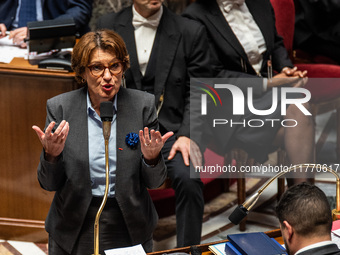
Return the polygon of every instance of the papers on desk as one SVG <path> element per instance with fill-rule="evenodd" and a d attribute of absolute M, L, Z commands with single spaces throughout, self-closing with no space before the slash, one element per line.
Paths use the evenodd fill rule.
<path fill-rule="evenodd" d="M 106 255 L 120 255 L 122 254 L 127 255 L 146 255 L 146 254 L 141 244 L 130 247 L 120 248 L 119 248 L 107 250 L 104 251 Z"/>
<path fill-rule="evenodd" d="M 226 255 L 225 249 L 226 245 L 226 242 L 217 244 L 213 245 L 210 245 L 208 248 L 213 254 L 218 255 Z"/>
<path fill-rule="evenodd" d="M 42 60 L 56 56 L 56 57 L 60 56 L 64 56 L 68 54 L 70 55 L 72 51 L 72 48 L 67 48 L 59 50 L 51 50 L 51 51 L 38 54 L 35 52 L 30 52 L 28 55 L 28 48 L 24 49 L 19 47 L 19 46 L 13 44 L 12 40 L 9 40 L 7 35 L 6 37 L 0 39 L 0 63 L 9 63 L 16 57 L 20 58 L 29 59 L 29 63 L 32 65 L 36 65 Z"/>
<path fill-rule="evenodd" d="M 0 62 L 3 63 L 10 63 L 14 57 L 19 57 L 26 58 L 27 56 L 28 51 L 27 49 L 23 49 L 18 46 L 14 45 L 12 41 L 8 39 L 8 36 L 5 37 L 0 39 L 0 53 L 1 51 L 0 58 Z"/>
<path fill-rule="evenodd" d="M 70 62 L 72 50 L 72 48 L 65 48 L 67 49 L 56 50 L 52 50 L 48 52 L 45 52 L 37 54 L 36 52 L 30 52 L 29 55 L 29 63 L 32 65 L 38 65 L 40 61 L 47 59 L 60 58 L 64 59 L 67 58 Z"/>
<path fill-rule="evenodd" d="M 340 220 L 335 220 L 337 221 L 333 221 L 332 228 L 331 238 L 334 243 L 336 243 L 340 250 Z"/>

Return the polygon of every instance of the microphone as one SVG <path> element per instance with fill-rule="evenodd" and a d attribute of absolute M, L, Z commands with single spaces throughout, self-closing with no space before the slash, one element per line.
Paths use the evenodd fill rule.
<path fill-rule="evenodd" d="M 109 140 L 111 128 L 111 122 L 113 118 L 113 103 L 110 101 L 105 101 L 101 103 L 100 104 L 100 115 L 103 125 L 103 134 L 105 142 L 105 169 L 106 181 L 105 190 L 102 202 L 100 207 L 96 215 L 94 226 L 94 251 L 93 255 L 100 255 L 99 252 L 99 219 L 107 201 L 108 196 L 109 182 Z"/>
<path fill-rule="evenodd" d="M 259 191 L 253 195 L 241 205 L 240 205 L 237 207 L 235 209 L 229 217 L 229 219 L 233 224 L 238 225 L 242 220 L 242 219 L 246 217 L 251 209 L 255 204 L 259 198 L 260 196 L 260 195 L 265 188 L 260 192 L 261 191 Z"/>
<path fill-rule="evenodd" d="M 248 215 L 249 211 L 249 210 L 242 205 L 238 205 L 229 217 L 229 219 L 234 225 L 238 225 L 242 220 L 244 218 Z"/>
<path fill-rule="evenodd" d="M 330 168 L 326 166 L 318 164 L 300 164 L 298 165 L 294 165 L 287 169 L 277 174 L 266 182 L 258 191 L 247 200 L 243 204 L 236 207 L 229 217 L 229 219 L 232 223 L 236 225 L 240 223 L 242 219 L 246 217 L 252 208 L 256 203 L 262 193 L 273 181 L 291 171 L 304 168 L 312 167 L 324 172 L 327 171 L 333 174 L 336 178 L 336 208 L 332 210 L 332 216 L 334 221 L 340 219 L 340 178 L 337 173 L 337 172 Z"/>
<path fill-rule="evenodd" d="M 103 123 L 103 135 L 105 140 L 109 140 L 111 128 L 111 122 L 113 118 L 113 103 L 110 101 L 105 101 L 100 103 L 100 116 Z"/>

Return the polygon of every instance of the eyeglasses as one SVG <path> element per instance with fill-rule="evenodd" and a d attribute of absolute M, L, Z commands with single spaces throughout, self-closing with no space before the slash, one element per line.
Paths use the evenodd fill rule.
<path fill-rule="evenodd" d="M 117 62 L 109 64 L 109 66 L 105 66 L 101 64 L 97 64 L 89 65 L 88 67 L 92 75 L 97 78 L 103 75 L 106 69 L 107 68 L 108 68 L 110 73 L 115 76 L 119 74 L 123 71 L 123 67 L 122 62 Z"/>

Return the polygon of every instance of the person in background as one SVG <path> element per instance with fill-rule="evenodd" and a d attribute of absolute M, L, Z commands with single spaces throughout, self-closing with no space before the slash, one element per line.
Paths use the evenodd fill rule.
<path fill-rule="evenodd" d="M 209 61 L 207 38 L 205 28 L 197 22 L 184 18 L 173 13 L 163 5 L 163 0 L 134 0 L 133 5 L 116 13 L 110 13 L 98 19 L 98 28 L 106 28 L 114 30 L 121 35 L 126 43 L 131 60 L 131 67 L 125 75 L 128 87 L 148 92 L 155 95 L 155 103 L 160 124 L 160 132 L 163 134 L 171 130 L 176 135 L 168 140 L 162 150 L 162 154 L 165 160 L 172 187 L 175 191 L 176 205 L 177 247 L 188 246 L 200 243 L 204 204 L 203 194 L 202 190 L 203 186 L 200 176 L 190 176 L 190 165 L 202 165 L 202 155 L 199 148 L 201 142 L 190 139 L 190 77 L 212 77 Z"/>
<path fill-rule="evenodd" d="M 104 101 L 112 101 L 114 114 L 111 124 L 111 134 L 109 142 L 109 197 L 100 218 L 99 231 L 99 252 L 104 255 L 104 250 L 141 244 L 146 252 L 152 252 L 152 234 L 159 218 L 146 188 L 158 188 L 166 179 L 166 167 L 160 151 L 166 141 L 173 133 L 169 132 L 161 136 L 160 131 L 154 131 L 159 127 L 154 104 L 154 97 L 146 93 L 121 87 L 124 73 L 129 66 L 129 57 L 124 42 L 120 36 L 109 29 L 86 33 L 73 48 L 72 67 L 76 74 L 76 78 L 84 87 L 55 97 L 47 101 L 47 117 L 44 132 L 38 126 L 32 126 L 43 146 L 38 169 L 38 180 L 43 189 L 56 192 L 45 223 L 46 230 L 49 234 L 49 255 L 80 255 L 92 253 L 94 241 L 94 221 L 105 191 L 105 146 L 100 115 L 100 103 Z"/>
<path fill-rule="evenodd" d="M 7 31 L 10 31 L 9 39 L 13 39 L 13 43 L 24 48 L 27 46 L 24 40 L 27 36 L 27 22 L 34 21 L 38 21 L 54 19 L 68 19 L 73 18 L 76 25 L 76 29 L 80 36 L 90 31 L 88 24 L 92 14 L 92 6 L 93 0 L 60 0 L 56 1 L 52 0 L 4 0 L 0 2 L 0 38 L 5 37 Z"/>
<path fill-rule="evenodd" d="M 243 83 L 237 84 L 243 92 L 247 93 L 247 88 L 252 88 L 254 97 L 253 104 L 255 109 L 270 109 L 272 105 L 273 92 L 272 87 L 301 87 L 306 81 L 306 71 L 297 70 L 292 63 L 284 46 L 282 37 L 277 34 L 273 9 L 269 0 L 216 0 L 212 1 L 204 0 L 198 0 L 188 6 L 182 16 L 198 21 L 206 27 L 210 43 L 211 55 L 211 64 L 214 68 L 216 77 L 223 78 L 241 78 Z M 224 116 L 236 123 L 243 120 L 256 119 L 294 119 L 299 123 L 295 128 L 285 127 L 267 122 L 260 128 L 238 125 L 226 128 L 223 132 L 223 137 L 214 138 L 215 142 L 224 155 L 229 150 L 236 147 L 243 149 L 258 162 L 265 162 L 267 156 L 273 149 L 273 145 L 277 146 L 283 144 L 290 164 L 312 163 L 314 159 L 314 125 L 312 116 L 303 114 L 296 105 L 292 104 L 288 106 L 286 116 L 281 115 L 281 107 L 277 107 L 272 114 L 263 116 L 255 115 L 247 109 L 244 115 L 235 116 L 232 112 L 225 112 Z M 299 178 L 289 179 L 289 185 L 306 180 L 303 174 Z M 310 106 L 308 102 L 303 104 L 310 113 Z M 223 107 L 228 111 L 233 108 L 229 99 L 230 107 Z M 280 93 L 277 97 L 280 105 Z M 292 95 L 298 97 L 301 95 Z"/>
<path fill-rule="evenodd" d="M 340 9 L 340 1 L 328 0 L 294 0 L 296 9 L 295 18 L 294 43 L 294 49 L 300 49 L 313 55 L 320 54 L 328 57 L 334 60 L 339 66 L 340 62 L 340 21 L 339 17 Z"/>
<path fill-rule="evenodd" d="M 340 255 L 340 250 L 337 245 L 331 241 L 332 217 L 331 209 L 325 193 L 321 189 L 314 185 L 307 183 L 300 183 L 289 188 L 282 196 L 275 209 L 280 225 L 282 235 L 286 249 L 289 255 L 327 255 Z"/>

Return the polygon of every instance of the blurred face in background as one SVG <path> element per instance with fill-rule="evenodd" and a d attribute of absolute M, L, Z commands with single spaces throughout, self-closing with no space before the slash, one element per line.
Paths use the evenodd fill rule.
<path fill-rule="evenodd" d="M 160 8 L 164 0 L 133 0 L 133 3 L 136 10 L 139 14 L 145 18 L 147 18 L 151 16 L 157 12 Z"/>

